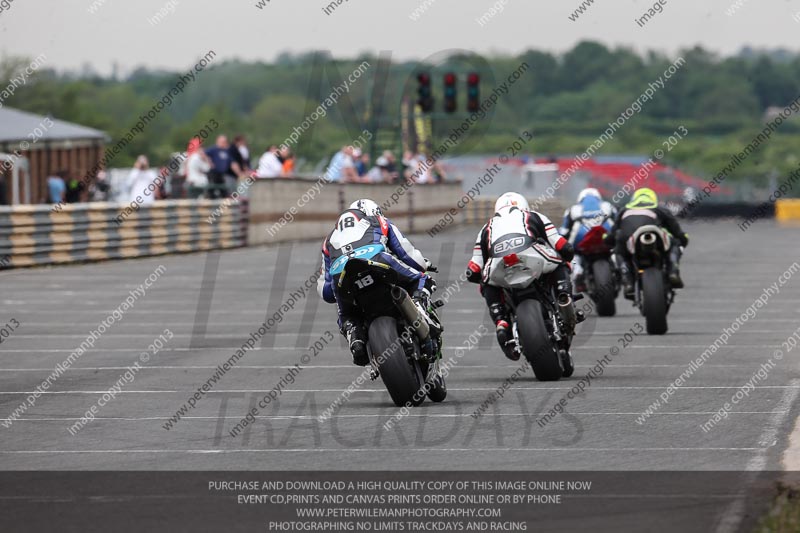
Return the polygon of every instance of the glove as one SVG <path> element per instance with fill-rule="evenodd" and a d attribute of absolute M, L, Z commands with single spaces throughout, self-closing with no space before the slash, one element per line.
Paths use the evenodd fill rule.
<path fill-rule="evenodd" d="M 687 233 L 684 233 L 681 240 L 682 245 L 684 248 L 688 246 L 689 241 L 689 237 Z"/>
<path fill-rule="evenodd" d="M 481 268 L 471 260 L 466 271 L 466 278 L 468 282 L 479 284 L 481 283 Z"/>
<path fill-rule="evenodd" d="M 603 237 L 603 241 L 610 247 L 614 247 L 616 242 L 616 238 L 614 234 L 612 233 L 604 233 Z"/>
<path fill-rule="evenodd" d="M 564 260 L 568 261 L 572 261 L 575 254 L 573 246 L 568 241 L 559 251 L 559 253 Z"/>
<path fill-rule="evenodd" d="M 437 285 L 434 279 L 430 276 L 426 276 L 425 284 L 423 290 L 426 293 L 429 298 L 436 289 Z"/>

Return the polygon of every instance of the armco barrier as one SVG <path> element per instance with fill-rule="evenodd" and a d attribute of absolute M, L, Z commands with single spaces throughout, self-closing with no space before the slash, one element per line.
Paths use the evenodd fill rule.
<path fill-rule="evenodd" d="M 0 268 L 149 256 L 169 253 L 238 247 L 246 244 L 246 214 L 239 204 L 228 202 L 224 205 L 222 200 L 178 200 L 174 201 L 160 201 L 148 206 L 142 206 L 119 224 L 114 220 L 122 211 L 126 205 L 106 203 L 67 204 L 58 212 L 54 212 L 49 205 L 0 207 Z M 216 212 L 220 214 L 209 224 L 209 217 Z"/>
<path fill-rule="evenodd" d="M 800 199 L 778 199 L 775 204 L 775 216 L 778 221 L 800 221 Z"/>

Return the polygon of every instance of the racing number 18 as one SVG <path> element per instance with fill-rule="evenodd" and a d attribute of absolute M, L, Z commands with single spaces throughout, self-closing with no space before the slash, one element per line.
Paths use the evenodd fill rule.
<path fill-rule="evenodd" d="M 340 231 L 344 231 L 345 228 L 351 228 L 355 226 L 355 218 L 353 217 L 349 217 L 342 219 L 339 223 L 339 227 Z"/>

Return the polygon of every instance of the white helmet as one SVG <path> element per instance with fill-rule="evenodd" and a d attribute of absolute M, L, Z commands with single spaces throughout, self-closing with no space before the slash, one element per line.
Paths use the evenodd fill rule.
<path fill-rule="evenodd" d="M 580 192 L 578 196 L 577 201 L 579 203 L 588 196 L 594 197 L 601 201 L 602 201 L 602 197 L 598 190 L 594 188 L 586 188 Z"/>
<path fill-rule="evenodd" d="M 504 207 L 515 206 L 527 212 L 530 209 L 529 204 L 525 197 L 515 192 L 506 192 L 496 201 L 494 209 L 497 212 Z"/>
<path fill-rule="evenodd" d="M 348 209 L 354 209 L 358 210 L 362 212 L 368 216 L 382 216 L 382 212 L 380 206 L 375 202 L 369 199 L 359 199 L 351 204 Z"/>

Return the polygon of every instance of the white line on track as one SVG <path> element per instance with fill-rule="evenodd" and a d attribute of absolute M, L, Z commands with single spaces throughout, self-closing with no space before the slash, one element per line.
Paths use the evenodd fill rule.
<path fill-rule="evenodd" d="M 630 345 L 624 349 L 639 349 L 692 348 L 708 348 L 709 344 L 684 344 L 677 343 L 666 345 Z M 177 352 L 198 351 L 210 349 L 225 350 L 239 350 L 240 346 L 203 346 L 195 348 L 180 348 L 162 349 L 160 353 L 173 351 Z M 3 352 L 41 353 L 71 353 L 75 348 L 65 349 L 4 349 Z M 727 344 L 724 348 L 778 348 L 781 344 Z M 90 354 L 92 351 L 101 352 L 142 352 L 144 349 L 124 348 L 93 348 L 85 351 Z M 248 351 L 264 351 L 287 350 L 302 351 L 306 349 L 293 346 L 263 347 L 256 346 Z M 573 347 L 571 351 L 580 350 L 609 350 L 609 345 L 582 345 L 584 346 Z M 444 350 L 454 351 L 464 349 L 458 346 L 446 346 Z M 277 333 L 276 336 L 290 336 L 296 339 L 297 333 Z M 115 337 L 128 337 L 141 338 L 141 335 L 119 335 Z M 45 335 L 31 335 L 30 338 L 42 339 Z M 213 336 L 211 337 L 230 339 L 230 336 Z M 466 351 L 477 351 L 481 348 L 473 348 Z M 189 336 L 175 335 L 175 337 L 189 337 Z M 102 337 L 105 338 L 112 338 L 116 335 Z M 77 338 L 86 339 L 84 335 Z M 48 336 L 53 339 L 59 336 Z M 23 336 L 17 335 L 15 339 Z"/>
<path fill-rule="evenodd" d="M 783 426 L 800 391 L 796 388 L 787 388 L 778 404 L 778 408 L 769 419 L 759 438 L 758 444 L 765 447 L 756 449 L 756 454 L 746 463 L 745 472 L 761 472 L 768 466 L 768 453 L 771 448 L 776 445 L 779 435 L 779 429 Z M 715 529 L 715 533 L 731 533 L 737 531 L 746 511 L 747 489 L 745 486 L 740 492 L 736 500 L 729 505 L 722 515 Z M 796 379 L 791 382 L 794 387 L 800 386 L 800 380 Z"/>
<path fill-rule="evenodd" d="M 253 418 L 268 420 L 318 420 L 320 415 L 258 415 Z M 96 417 L 91 420 L 128 421 L 167 421 L 171 417 L 166 415 L 161 417 Z M 79 416 L 18 418 L 13 422 L 50 422 L 54 421 L 62 422 L 82 419 L 80 415 Z M 393 418 L 395 414 L 348 414 L 328 416 L 329 419 Z M 431 414 L 410 414 L 405 416 L 409 418 L 462 418 L 471 417 L 471 413 L 454 414 L 442 413 L 433 413 Z M 641 412 L 571 412 L 570 414 L 578 416 L 640 416 Z M 533 417 L 545 415 L 549 412 L 539 413 L 484 413 L 482 417 Z M 650 416 L 706 416 L 718 413 L 714 412 L 672 412 L 654 413 Z M 211 420 L 215 421 L 220 419 L 241 420 L 242 416 L 183 416 L 180 420 Z M 777 411 L 756 411 L 752 412 L 729 412 L 729 414 L 756 415 L 775 414 Z"/>
<path fill-rule="evenodd" d="M 308 452 L 319 453 L 348 452 L 355 450 L 362 452 L 406 452 L 423 449 L 426 453 L 437 452 L 451 453 L 460 452 L 476 452 L 480 453 L 499 452 L 600 452 L 667 452 L 672 453 L 677 451 L 696 452 L 717 452 L 724 451 L 747 452 L 758 450 L 760 448 L 746 447 L 674 447 L 628 448 L 619 447 L 607 448 L 577 448 L 573 447 L 557 448 L 509 447 L 483 448 L 446 448 L 407 447 L 403 448 L 287 448 L 265 449 L 198 449 L 176 450 L 154 449 L 118 449 L 96 450 L 0 450 L 0 455 L 53 454 L 240 454 L 263 453 L 293 453 Z"/>
<path fill-rule="evenodd" d="M 193 393 L 195 390 L 123 390 L 116 394 L 162 394 Z M 665 386 L 611 386 L 607 387 L 593 386 L 591 390 L 664 390 Z M 40 395 L 91 394 L 106 394 L 108 390 L 93 391 L 89 390 L 75 390 L 71 391 L 35 391 Z M 267 393 L 271 390 L 255 389 L 232 389 L 230 390 L 210 390 L 205 394 L 236 393 Z M 708 390 L 718 390 L 737 389 L 742 388 L 740 384 L 726 386 L 681 386 L 681 390 L 693 389 Z M 282 393 L 296 393 L 323 392 L 342 393 L 344 389 L 283 389 Z M 787 385 L 766 385 L 753 387 L 757 390 L 786 389 L 800 390 L 800 380 L 795 380 L 799 384 Z M 473 388 L 448 388 L 448 390 L 456 392 L 489 391 L 496 391 L 498 387 L 475 387 Z M 573 387 L 525 387 L 515 386 L 514 390 L 569 390 Z M 34 394 L 34 391 L 0 391 L 0 395 L 21 395 Z M 362 389 L 354 390 L 354 393 L 386 393 L 385 389 Z"/>
<path fill-rule="evenodd" d="M 210 365 L 174 366 L 162 365 L 142 366 L 141 370 L 163 370 L 167 369 L 186 370 L 214 370 L 218 366 Z M 687 364 L 620 364 L 615 363 L 614 368 L 685 368 Z M 296 367 L 292 365 L 237 365 L 231 369 L 254 370 L 266 369 L 287 370 Z M 463 369 L 518 369 L 519 365 L 474 365 L 460 364 L 452 370 Z M 129 366 L 73 367 L 66 370 L 68 372 L 83 371 L 127 370 Z M 305 366 L 302 368 L 313 370 L 348 369 L 356 369 L 355 365 L 319 365 Z M 53 371 L 53 366 L 41 368 L 0 368 L 0 372 L 38 372 Z M 751 368 L 751 364 L 705 364 L 703 368 Z M 595 365 L 575 365 L 576 368 L 594 368 Z"/>

